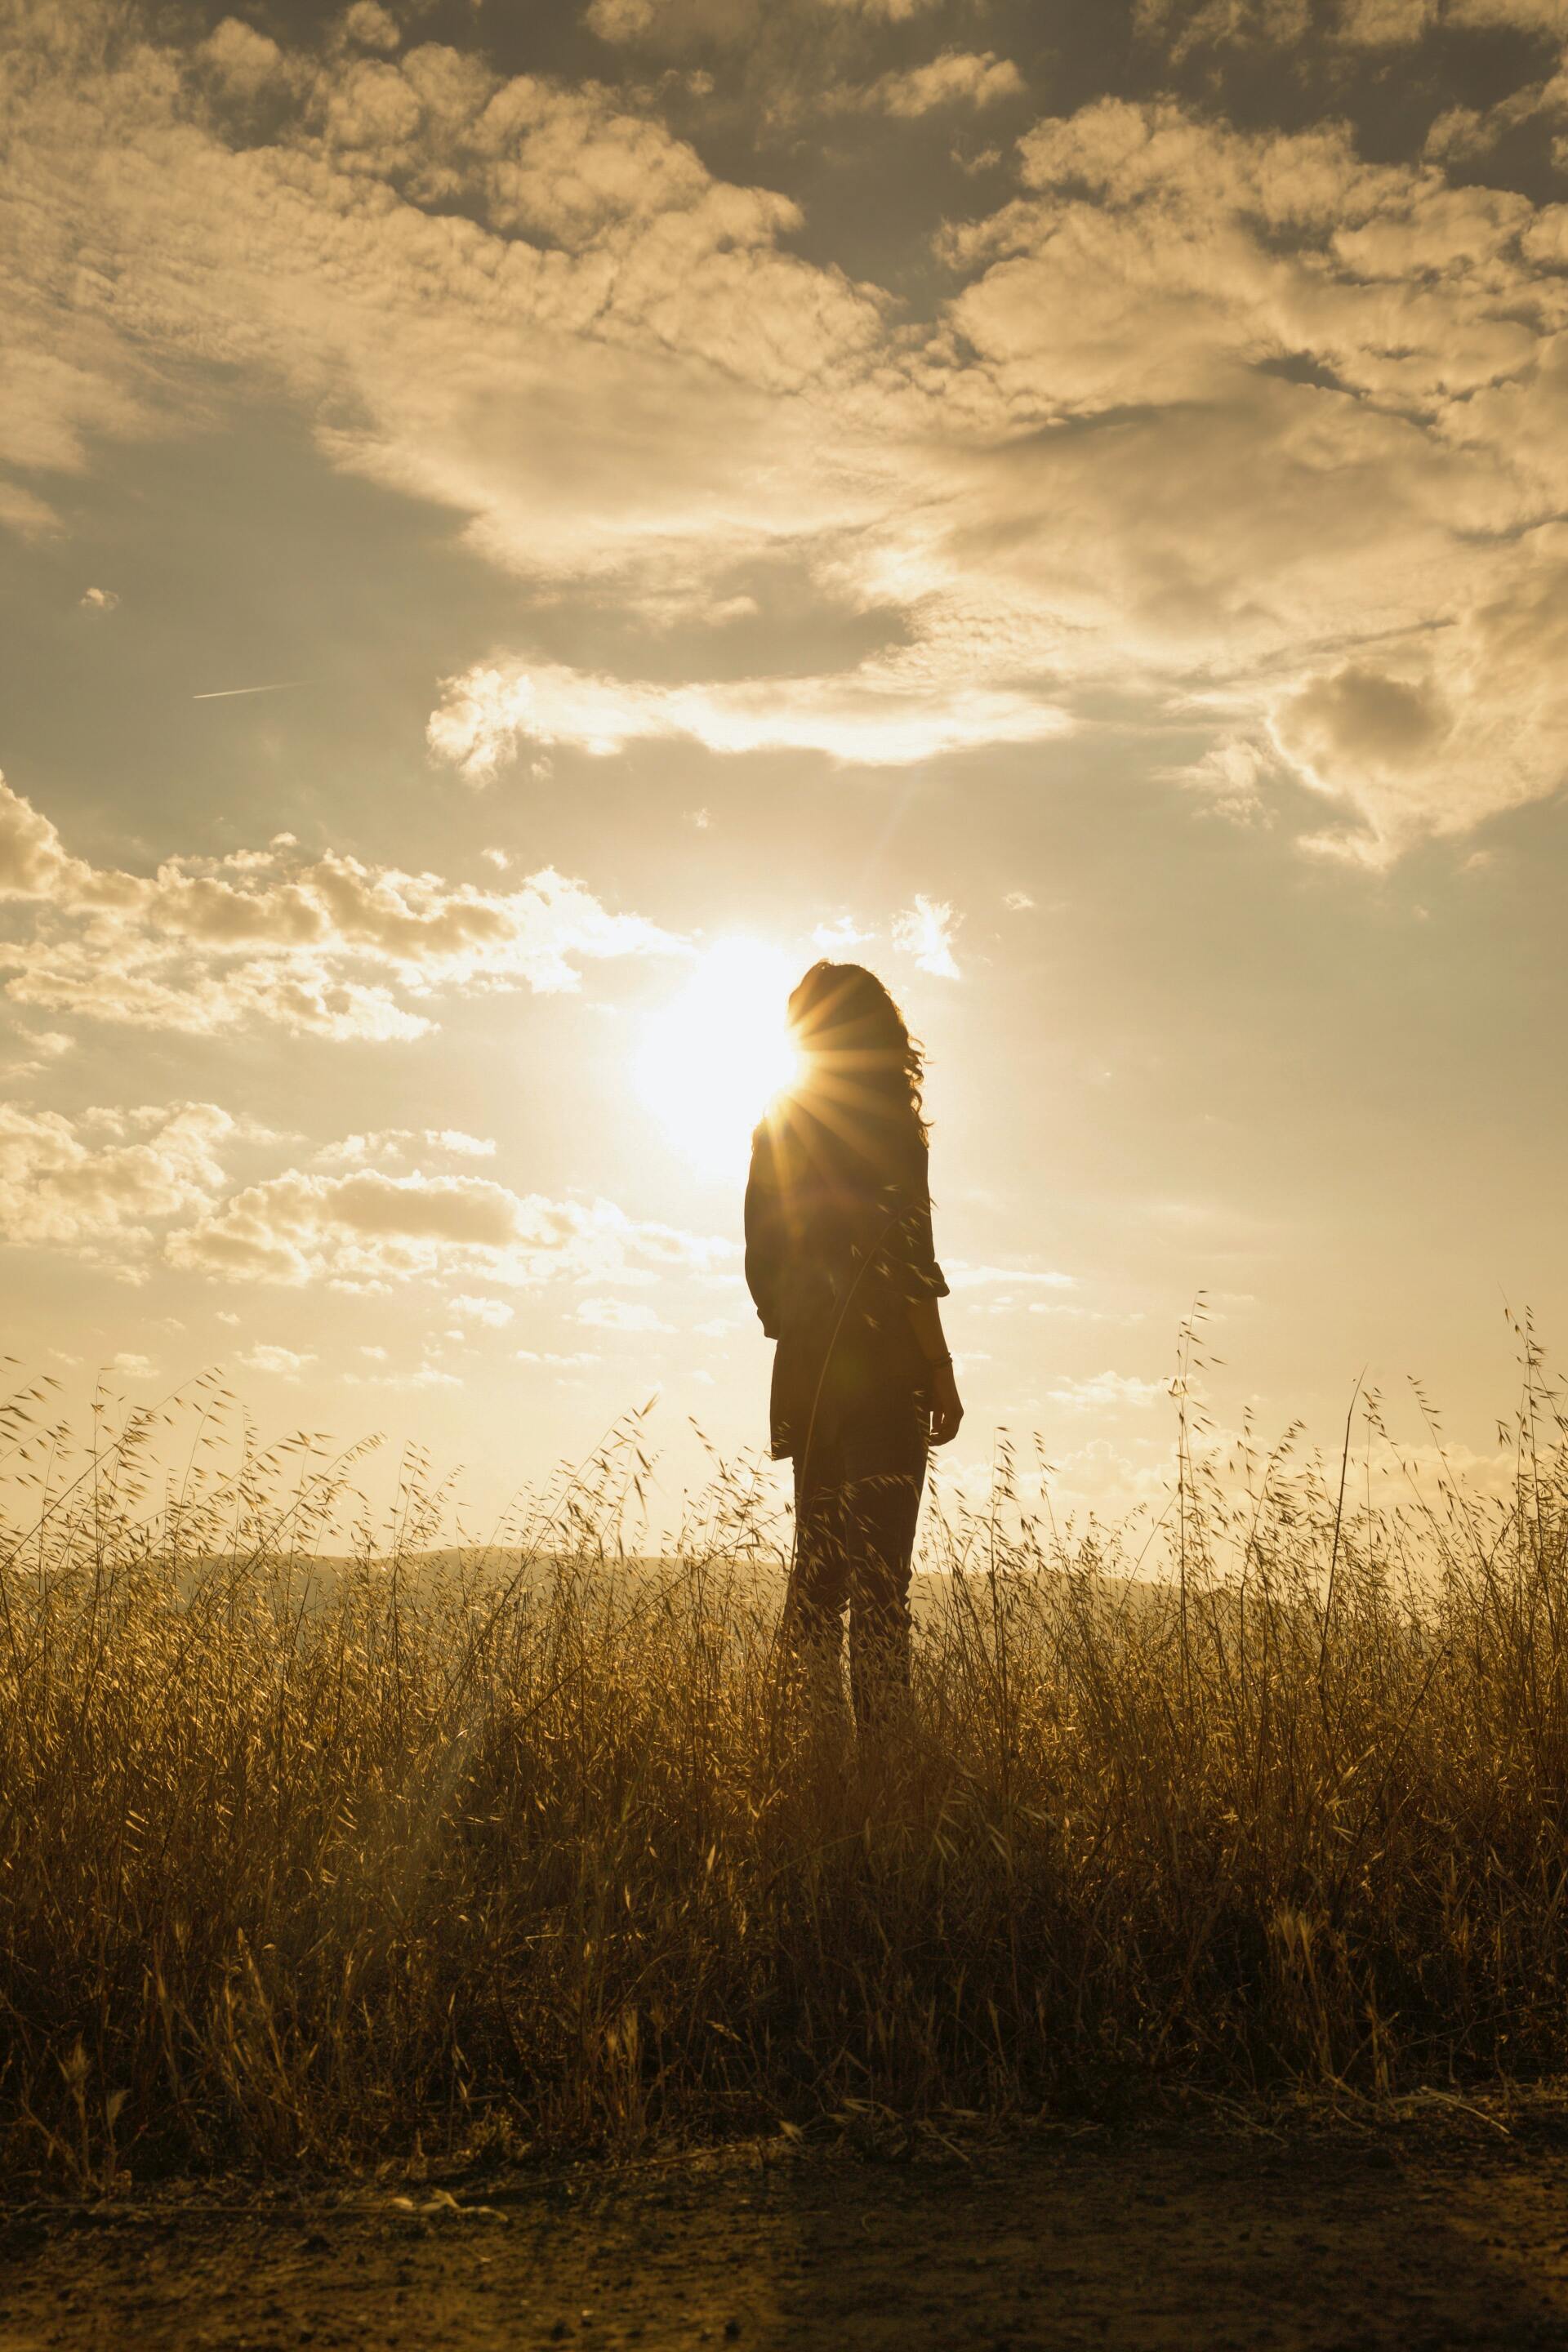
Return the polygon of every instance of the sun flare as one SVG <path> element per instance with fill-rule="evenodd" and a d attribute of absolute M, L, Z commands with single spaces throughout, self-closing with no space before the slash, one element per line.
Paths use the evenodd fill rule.
<path fill-rule="evenodd" d="M 637 1052 L 637 1085 L 641 1097 L 697 1167 L 715 1177 L 743 1174 L 752 1130 L 773 1097 L 795 1078 L 799 1062 L 784 1022 L 788 992 L 799 973 L 784 950 L 754 939 L 731 938 L 708 948 L 675 997 L 647 1019 Z"/>

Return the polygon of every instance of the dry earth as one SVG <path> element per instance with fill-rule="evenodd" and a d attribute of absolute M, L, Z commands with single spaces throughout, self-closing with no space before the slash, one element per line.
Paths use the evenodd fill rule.
<path fill-rule="evenodd" d="M 509 2347 L 544 2345 L 668 2347 L 996 2347 L 1319 2348 L 1568 2346 L 1568 2126 L 1543 2117 L 1514 2129 L 1436 2121 L 1371 2137 L 1089 2134 L 1079 2139 L 988 2147 L 964 2159 L 877 2162 L 758 2148 L 661 2165 L 470 2178 L 447 2189 L 293 2190 L 226 2200 L 210 2185 L 79 2210 L 13 2205 L 0 2226 L 0 2352 L 91 2347 L 117 2352 L 326 2347 Z"/>

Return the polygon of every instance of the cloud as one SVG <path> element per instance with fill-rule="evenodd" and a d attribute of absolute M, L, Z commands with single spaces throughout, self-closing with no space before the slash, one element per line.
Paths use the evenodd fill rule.
<path fill-rule="evenodd" d="M 1568 39 L 1568 0 L 1448 0 L 1447 21 L 1451 24 L 1476 28 L 1506 26 Z"/>
<path fill-rule="evenodd" d="M 1301 769 L 1321 782 L 1344 771 L 1363 777 L 1371 772 L 1385 777 L 1425 767 L 1453 726 L 1453 715 L 1429 677 L 1406 683 L 1362 663 L 1350 663 L 1300 688 L 1281 707 L 1275 724 L 1279 744 Z"/>
<path fill-rule="evenodd" d="M 891 23 L 906 22 L 939 5 L 939 0 L 817 0 L 817 5 L 837 13 L 861 16 L 872 22 Z"/>
<path fill-rule="evenodd" d="M 142 1353 L 126 1350 L 116 1354 L 104 1368 L 105 1371 L 133 1379 L 148 1379 L 155 1376 L 157 1370 L 156 1362 Z"/>
<path fill-rule="evenodd" d="M 341 36 L 344 40 L 380 52 L 394 52 L 401 45 L 402 34 L 395 18 L 375 0 L 354 0 L 341 20 Z"/>
<path fill-rule="evenodd" d="M 88 1111 L 72 1119 L 58 1112 L 0 1104 L 0 1236 L 6 1242 L 61 1248 L 131 1271 L 142 1265 L 151 1252 L 153 1225 L 205 1208 L 225 1181 L 219 1154 L 238 1129 L 229 1114 L 210 1102 L 143 1107 L 129 1112 Z"/>
<path fill-rule="evenodd" d="M 453 1129 L 388 1129 L 348 1135 L 321 1147 L 315 1155 L 316 1164 L 331 1168 L 363 1166 L 386 1158 L 404 1160 L 426 1151 L 464 1160 L 494 1158 L 497 1149 L 496 1140 Z"/>
<path fill-rule="evenodd" d="M 416 1172 L 396 1175 L 368 1167 L 338 1176 L 295 1167 L 231 1194 L 168 1236 L 164 1254 L 173 1266 L 231 1281 L 299 1286 L 321 1280 L 349 1290 L 383 1290 L 407 1283 L 484 1282 L 509 1287 L 531 1286 L 553 1278 L 644 1280 L 672 1267 L 703 1269 L 735 1255 L 734 1244 L 629 1218 L 610 1202 L 556 1201 L 518 1193 L 486 1177 Z"/>
<path fill-rule="evenodd" d="M 961 1260 L 944 1262 L 944 1269 L 952 1289 L 995 1285 L 1006 1286 L 1040 1286 L 1057 1289 L 1075 1287 L 1075 1277 L 1058 1271 L 1002 1267 L 989 1265 L 971 1265 Z"/>
<path fill-rule="evenodd" d="M 1067 1380 L 1046 1392 L 1052 1402 L 1076 1411 L 1110 1411 L 1148 1406 L 1157 1397 L 1169 1395 L 1169 1382 L 1159 1380 L 1147 1381 L 1107 1370 L 1094 1376 Z"/>
<path fill-rule="evenodd" d="M 590 0 L 584 21 L 601 39 L 616 44 L 656 44 L 668 51 L 701 40 L 732 44 L 754 37 L 762 23 L 765 0 Z M 826 16 L 859 17 L 873 25 L 906 22 L 939 4 L 939 0 L 802 0 L 806 10 L 814 6 Z"/>
<path fill-rule="evenodd" d="M 837 110 L 884 113 L 896 119 L 914 120 L 936 111 L 963 107 L 982 110 L 1002 101 L 1025 96 L 1026 89 L 1016 65 L 991 53 L 947 51 L 930 62 L 910 69 L 889 72 L 864 89 L 837 91 L 830 102 Z"/>
<path fill-rule="evenodd" d="M 577 1309 L 576 1321 L 587 1327 L 630 1333 L 666 1331 L 671 1328 L 661 1319 L 654 1309 L 644 1304 L 612 1298 L 590 1298 L 583 1301 Z"/>
<path fill-rule="evenodd" d="M 855 950 L 870 942 L 875 938 L 875 932 L 859 927 L 851 917 L 846 915 L 816 926 L 811 934 L 812 943 L 822 956 L 836 959 L 852 955 Z"/>
<path fill-rule="evenodd" d="M 79 608 L 90 614 L 106 614 L 117 608 L 121 600 L 116 593 L 95 586 L 89 586 L 79 600 Z"/>
<path fill-rule="evenodd" d="M 66 852 L 54 824 L 0 779 L 0 898 L 30 903 L 36 918 L 32 938 L 0 947 L 13 1003 L 128 1024 L 208 1035 L 255 1023 L 340 1042 L 412 1039 L 438 1025 L 426 1006 L 444 991 L 566 991 L 580 985 L 579 963 L 597 958 L 680 952 L 680 942 L 640 917 L 610 913 L 582 884 L 544 868 L 511 890 L 486 890 L 329 853 L 313 861 L 294 854 L 289 838 L 217 860 L 170 858 L 151 877 L 94 867 Z"/>
<path fill-rule="evenodd" d="M 166 431 L 181 407 L 208 416 L 224 374 L 291 405 L 334 466 L 447 508 L 469 546 L 537 591 L 664 632 L 731 614 L 762 564 L 806 581 L 822 613 L 885 619 L 884 650 L 834 675 L 693 680 L 669 685 L 501 655 L 453 679 L 430 723 L 437 752 L 481 782 L 527 741 L 607 752 L 650 739 L 892 765 L 974 745 L 1040 741 L 1110 687 L 1158 717 L 1202 698 L 1217 740 L 1259 746 L 1253 806 L 1286 768 L 1325 795 L 1325 837 L 1375 863 L 1555 792 L 1562 777 L 1560 693 L 1542 667 L 1568 470 L 1568 206 L 1450 178 L 1438 162 L 1367 162 L 1346 124 L 1247 131 L 1174 101 L 1102 100 L 1037 121 L 1016 148 L 1016 193 L 938 237 L 944 295 L 921 317 L 797 246 L 802 213 L 775 189 L 723 181 L 655 114 L 655 94 L 512 76 L 436 41 L 389 55 L 365 34 L 291 47 L 230 21 L 196 47 L 107 41 L 110 15 L 81 0 L 66 42 L 26 33 L 0 176 L 0 231 L 16 281 L 0 452 L 21 472 L 81 470 L 104 437 Z M 106 958 L 112 1015 L 217 1029 L 254 1016 L 326 1034 L 413 1034 L 439 978 L 374 950 L 197 957 L 177 982 L 144 956 L 132 982 Z M 1401 768 L 1322 701 L 1321 681 L 1353 667 L 1442 703 L 1450 721 L 1426 761 Z M 589 22 L 606 39 L 753 38 L 760 12 L 735 0 L 597 0 Z M 1305 0 L 1140 9 L 1151 38 L 1294 44 L 1311 28 Z M 427 928 L 458 919 L 458 885 L 360 871 L 344 887 L 409 903 Z M 1513 26 L 1560 37 L 1556 0 L 1449 0 L 1446 26 Z M 1360 0 L 1336 17 L 1346 53 L 1420 29 L 1424 12 Z M 100 935 L 75 958 L 56 942 L 36 1001 L 89 1002 Z M 141 919 L 101 905 L 90 919 L 113 948 Z M 915 13 L 897 1 L 837 12 L 883 24 Z M 892 78 L 914 97 L 952 58 Z M 1510 650 L 1507 687 L 1486 666 L 1493 642 Z"/>
<path fill-rule="evenodd" d="M 956 980 L 962 976 L 952 951 L 952 937 L 959 920 L 951 906 L 917 893 L 911 908 L 895 918 L 890 929 L 894 945 L 913 957 L 919 968 L 933 975 Z"/>
<path fill-rule="evenodd" d="M 22 1049 L 20 1056 L 8 1064 L 0 1064 L 0 1077 L 15 1085 L 42 1074 L 51 1063 L 73 1049 L 75 1039 L 60 1032 L 31 1032 L 19 1027 L 13 1032 Z"/>
<path fill-rule="evenodd" d="M 1177 63 L 1201 47 L 1298 47 L 1321 32 L 1330 42 L 1355 48 L 1384 49 L 1413 45 L 1442 27 L 1468 29 L 1511 27 L 1521 31 L 1561 35 L 1568 31 L 1568 13 L 1561 0 L 1331 0 L 1327 12 L 1314 12 L 1308 0 L 1201 0 L 1197 6 L 1175 0 L 1136 0 L 1135 23 L 1144 36 L 1169 39 L 1171 55 Z"/>
<path fill-rule="evenodd" d="M 1365 164 L 1338 124 L 1299 134 L 1247 133 L 1195 120 L 1173 102 L 1102 101 L 1031 130 L 1018 149 L 1027 194 L 945 240 L 966 280 L 951 309 L 977 367 L 1016 436 L 995 469 L 1012 512 L 973 523 L 992 549 L 994 572 L 1075 606 L 1089 633 L 1172 675 L 1209 660 L 1208 706 L 1234 739 L 1276 718 L 1269 763 L 1309 757 L 1304 737 L 1277 721 L 1283 678 L 1308 691 L 1337 647 L 1337 663 L 1384 675 L 1436 711 L 1430 665 L 1460 660 L 1466 692 L 1429 761 L 1390 783 L 1388 759 L 1335 770 L 1344 841 L 1381 863 L 1426 832 L 1457 832 L 1554 789 L 1562 774 L 1559 695 L 1543 651 L 1553 632 L 1537 587 L 1557 569 L 1559 524 L 1542 522 L 1568 499 L 1568 282 L 1551 263 L 1552 212 L 1509 190 L 1452 186 L 1430 166 Z M 1531 616 L 1538 642 L 1517 655 L 1505 688 L 1483 657 L 1500 607 Z M 1071 552 L 1094 544 L 1114 607 L 1098 614 Z M 1469 756 L 1489 735 L 1505 747 L 1501 759 Z M 1233 467 L 1245 472 L 1247 499 L 1226 496 Z"/>
<path fill-rule="evenodd" d="M 1566 43 L 1552 75 L 1518 89 L 1484 109 L 1461 104 L 1449 109 L 1431 123 L 1423 147 L 1428 159 L 1474 170 L 1485 163 L 1506 136 L 1537 121 L 1568 124 L 1568 47 Z M 1560 170 L 1563 166 L 1564 142 L 1561 138 L 1554 145 L 1553 160 Z"/>
<path fill-rule="evenodd" d="M 0 529 L 7 530 L 25 541 L 37 541 L 56 535 L 62 528 L 59 517 L 39 496 L 17 483 L 0 479 Z"/>
<path fill-rule="evenodd" d="M 1527 803 L 1568 777 L 1568 526 L 1556 523 L 1532 530 L 1512 562 L 1499 568 L 1495 593 L 1405 654 L 1399 669 L 1363 659 L 1325 667 L 1276 703 L 1269 727 L 1273 745 L 1309 783 L 1353 810 L 1357 823 L 1310 838 L 1314 846 L 1375 865 L 1423 833 L 1462 835 L 1472 829 L 1479 812 L 1494 813 Z"/>
<path fill-rule="evenodd" d="M 837 676 L 746 680 L 734 684 L 672 688 L 617 680 L 549 664 L 484 665 L 446 684 L 443 701 L 428 722 L 430 748 L 477 784 L 490 781 L 525 742 L 569 745 L 605 757 L 637 740 L 687 738 L 721 755 L 785 750 L 818 751 L 838 761 L 870 765 L 903 765 L 944 752 L 992 743 L 1037 741 L 1059 734 L 1069 723 L 1061 710 L 1037 697 L 1005 689 L 953 687 L 928 679 L 894 657 Z"/>
<path fill-rule="evenodd" d="M 248 1351 L 236 1357 L 235 1360 L 240 1367 L 291 1380 L 297 1380 L 300 1372 L 316 1359 L 313 1353 L 295 1351 L 285 1346 L 269 1343 L 257 1343 Z"/>
<path fill-rule="evenodd" d="M 460 1294 L 447 1301 L 449 1312 L 466 1320 L 494 1328 L 503 1328 L 513 1320 L 514 1309 L 509 1302 L 491 1297 Z"/>
<path fill-rule="evenodd" d="M 1380 47 L 1404 45 L 1421 38 L 1436 20 L 1436 0 L 1343 0 L 1332 27 L 1337 37 L 1353 46 Z"/>

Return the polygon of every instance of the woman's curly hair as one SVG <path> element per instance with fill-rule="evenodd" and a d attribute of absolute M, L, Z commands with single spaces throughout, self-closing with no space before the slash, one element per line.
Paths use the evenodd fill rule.
<path fill-rule="evenodd" d="M 923 1143 L 929 1132 L 923 1111 L 924 1055 L 890 993 L 878 976 L 858 964 L 822 961 L 811 966 L 792 992 L 788 1003 L 788 1022 L 812 1073 L 849 1101 L 858 1098 L 864 1109 L 908 1116 Z"/>

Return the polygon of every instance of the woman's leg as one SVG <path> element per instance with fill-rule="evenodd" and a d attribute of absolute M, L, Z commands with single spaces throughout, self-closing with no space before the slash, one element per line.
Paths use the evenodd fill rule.
<path fill-rule="evenodd" d="M 838 1706 L 843 1706 L 840 1670 L 844 1612 L 849 1589 L 850 1563 L 846 1539 L 842 1486 L 844 1468 L 838 1443 L 819 1438 L 812 1445 L 809 1463 L 797 1458 L 795 1465 L 795 1548 L 784 1612 L 784 1648 L 813 1693 Z"/>
<path fill-rule="evenodd" d="M 926 1465 L 927 1445 L 913 1399 L 898 1397 L 861 1417 L 846 1431 L 843 1504 L 849 1553 L 850 1681 L 856 1720 L 862 1729 L 874 1728 L 901 1704 L 910 1682 L 910 1618 L 909 1596 L 912 1554 Z"/>

